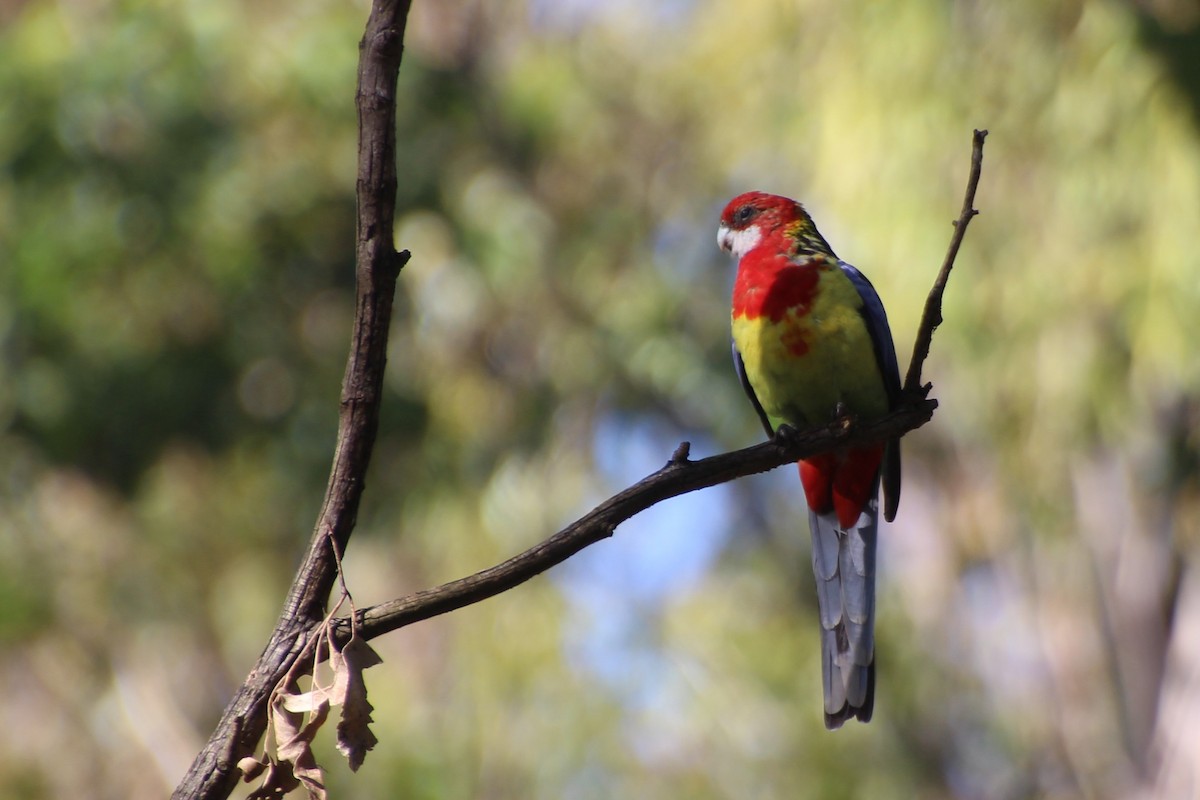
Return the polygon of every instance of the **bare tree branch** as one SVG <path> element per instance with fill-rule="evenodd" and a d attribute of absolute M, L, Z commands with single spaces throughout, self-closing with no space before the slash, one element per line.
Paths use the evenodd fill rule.
<path fill-rule="evenodd" d="M 978 212 L 974 207 L 974 200 L 981 173 L 984 141 L 989 133 L 985 130 L 974 130 L 973 138 L 971 167 L 961 213 L 958 219 L 954 221 L 954 233 L 941 269 L 927 298 L 914 346 L 913 354 L 903 386 L 905 393 L 925 393 L 920 384 L 923 365 L 928 356 L 934 331 L 942 322 L 942 300 L 946 284 L 969 223 Z"/>
<path fill-rule="evenodd" d="M 357 299 L 353 338 L 341 395 L 337 445 L 328 486 L 306 558 L 293 583 L 280 618 L 257 664 L 224 712 L 214 732 L 173 794 L 173 798 L 227 798 L 238 779 L 237 761 L 251 753 L 265 730 L 268 702 L 274 687 L 303 653 L 312 630 L 321 623 L 337 573 L 334 547 L 343 552 L 353 529 L 378 426 L 388 334 L 397 277 L 410 254 L 395 252 L 393 238 L 396 189 L 395 117 L 397 79 L 410 0 L 374 0 L 361 44 L 356 98 L 359 118 L 356 256 Z"/>
<path fill-rule="evenodd" d="M 779 438 L 744 449 L 695 461 L 688 460 L 687 442 L 680 446 L 663 468 L 600 504 L 595 509 L 534 547 L 502 563 L 461 579 L 360 611 L 359 635 L 369 638 L 487 599 L 510 589 L 560 563 L 586 547 L 612 535 L 619 524 L 665 499 L 765 471 L 835 448 L 896 438 L 922 425 L 932 417 L 937 401 L 917 399 L 880 419 L 861 422 L 840 421 L 796 433 L 795 437 Z M 338 638 L 349 638 L 349 619 L 339 620 Z"/>

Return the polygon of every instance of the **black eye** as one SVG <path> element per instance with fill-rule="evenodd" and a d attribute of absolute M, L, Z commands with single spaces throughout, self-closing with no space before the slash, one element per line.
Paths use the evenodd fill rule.
<path fill-rule="evenodd" d="M 733 216 L 733 221 L 736 226 L 740 227 L 745 225 L 751 221 L 758 213 L 758 209 L 751 205 L 743 205 L 736 210 Z"/>

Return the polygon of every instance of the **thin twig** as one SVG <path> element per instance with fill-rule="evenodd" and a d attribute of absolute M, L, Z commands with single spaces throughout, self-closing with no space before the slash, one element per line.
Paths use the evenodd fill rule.
<path fill-rule="evenodd" d="M 330 550 L 334 558 L 341 595 L 334 608 L 330 609 L 326 617 L 325 624 L 328 624 L 329 619 L 340 610 L 343 603 L 348 603 L 350 607 L 350 620 L 357 619 L 357 608 L 355 604 L 347 582 L 339 548 L 336 542 L 330 539 Z"/>
<path fill-rule="evenodd" d="M 942 323 L 942 299 L 947 282 L 969 223 L 979 212 L 974 207 L 974 200 L 981 173 L 984 141 L 989 133 L 985 130 L 974 130 L 973 138 L 971 167 L 960 217 L 954 221 L 954 232 L 942 267 L 927 298 L 915 342 L 912 357 L 903 386 L 905 393 L 925 393 L 921 386 L 921 371 L 929 353 L 934 330 Z"/>

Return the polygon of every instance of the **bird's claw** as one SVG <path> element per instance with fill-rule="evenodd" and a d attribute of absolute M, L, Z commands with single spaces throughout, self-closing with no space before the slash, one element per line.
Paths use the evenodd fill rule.
<path fill-rule="evenodd" d="M 797 428 L 787 423 L 781 423 L 776 429 L 774 433 L 774 440 L 786 446 L 794 444 L 798 437 L 799 432 Z"/>

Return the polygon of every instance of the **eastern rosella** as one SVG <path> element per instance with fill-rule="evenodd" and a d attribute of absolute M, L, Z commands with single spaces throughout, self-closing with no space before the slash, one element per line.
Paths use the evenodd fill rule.
<path fill-rule="evenodd" d="M 894 406 L 900 391 L 897 361 L 883 305 L 869 281 L 855 268 L 837 258 L 799 202 L 778 196 L 753 191 L 732 199 L 721 215 L 717 243 L 739 260 L 732 298 L 733 356 L 738 375 L 768 435 L 774 437 L 782 424 L 795 427 L 823 423 L 845 414 L 868 418 L 881 416 Z M 881 477 L 885 495 L 885 519 L 892 521 L 899 499 L 900 465 L 898 440 L 882 445 L 846 449 L 799 461 L 798 468 L 808 507 L 821 627 L 825 725 L 832 730 L 853 717 L 865 722 L 871 718 L 874 700 L 875 557 Z"/>

